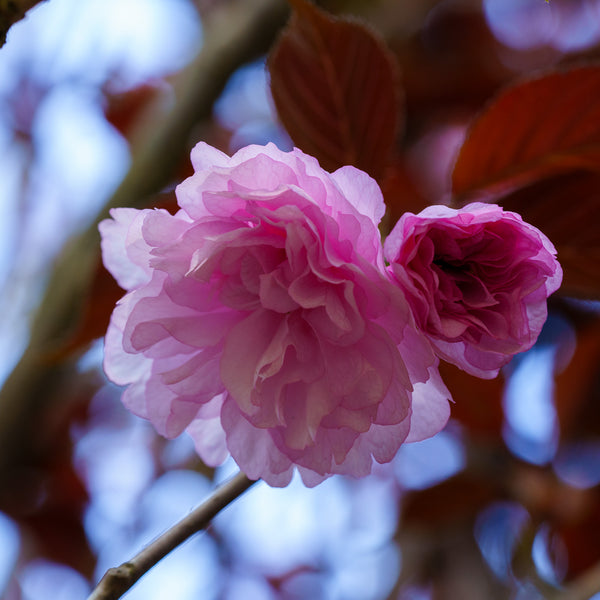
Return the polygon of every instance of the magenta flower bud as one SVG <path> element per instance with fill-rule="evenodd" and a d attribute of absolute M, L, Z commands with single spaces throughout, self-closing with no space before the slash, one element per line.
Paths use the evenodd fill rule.
<path fill-rule="evenodd" d="M 390 273 L 405 293 L 419 327 L 429 338 L 440 357 L 479 377 L 493 378 L 514 354 L 529 349 L 535 342 L 547 317 L 547 297 L 561 285 L 562 271 L 556 257 L 556 250 L 546 236 L 515 213 L 505 211 L 495 204 L 474 203 L 458 210 L 442 206 L 430 206 L 417 215 L 405 213 L 385 241 L 384 252 Z"/>

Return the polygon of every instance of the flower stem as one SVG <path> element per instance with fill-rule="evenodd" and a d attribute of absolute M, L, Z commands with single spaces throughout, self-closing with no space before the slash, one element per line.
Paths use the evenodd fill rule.
<path fill-rule="evenodd" d="M 129 561 L 107 571 L 87 600 L 117 600 L 126 592 L 148 571 L 158 562 L 179 545 L 193 535 L 206 528 L 216 515 L 256 482 L 247 478 L 242 471 L 216 489 L 208 499 L 180 521 L 147 546 Z"/>

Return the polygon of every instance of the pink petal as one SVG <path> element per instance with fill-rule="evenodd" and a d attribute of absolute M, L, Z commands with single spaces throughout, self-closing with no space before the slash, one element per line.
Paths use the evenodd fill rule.
<path fill-rule="evenodd" d="M 106 219 L 99 224 L 99 228 L 102 238 L 101 244 L 104 264 L 123 289 L 129 290 L 144 284 L 151 279 L 150 256 L 150 248 L 143 239 L 142 230 L 144 218 L 150 211 L 140 211 L 128 208 L 117 208 L 110 211 L 112 219 Z"/>
<path fill-rule="evenodd" d="M 431 369 L 431 377 L 426 383 L 416 383 L 413 390 L 411 406 L 412 410 L 410 422 L 410 430 L 405 441 L 410 442 L 422 441 L 433 436 L 444 428 L 450 416 L 450 405 L 451 395 L 442 380 L 437 369 Z"/>

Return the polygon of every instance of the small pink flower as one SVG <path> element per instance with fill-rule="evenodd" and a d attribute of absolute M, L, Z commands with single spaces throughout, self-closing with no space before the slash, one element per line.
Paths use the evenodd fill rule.
<path fill-rule="evenodd" d="M 474 203 L 458 210 L 442 206 L 430 206 L 417 215 L 405 213 L 385 241 L 384 254 L 390 264 L 389 269 L 406 294 L 418 324 L 434 345 L 439 356 L 476 376 L 490 378 L 496 376 L 500 368 L 516 353 L 529 349 L 535 342 L 547 317 L 547 297 L 559 287 L 562 279 L 562 270 L 556 259 L 556 250 L 544 234 L 521 219 L 519 215 L 492 204 Z"/>
<path fill-rule="evenodd" d="M 286 485 L 297 467 L 307 485 L 314 485 L 334 473 L 362 476 L 370 472 L 373 458 L 380 462 L 390 461 L 402 443 L 431 436 L 443 427 L 449 415 L 448 393 L 437 372 L 437 359 L 425 337 L 419 333 L 403 294 L 386 275 L 378 223 L 385 209 L 379 188 L 368 175 L 349 166 L 330 174 L 321 169 L 316 160 L 297 150 L 284 154 L 273 145 L 244 147 L 231 158 L 202 142 L 191 152 L 195 173 L 176 188 L 180 210 L 174 217 L 163 210 L 117 209 L 101 226 L 104 263 L 128 292 L 115 308 L 105 342 L 105 370 L 111 381 L 127 386 L 122 399 L 131 411 L 150 420 L 161 434 L 171 438 L 188 429 L 199 454 L 210 466 L 221 463 L 229 452 L 249 478 L 262 478 L 272 485 Z"/>

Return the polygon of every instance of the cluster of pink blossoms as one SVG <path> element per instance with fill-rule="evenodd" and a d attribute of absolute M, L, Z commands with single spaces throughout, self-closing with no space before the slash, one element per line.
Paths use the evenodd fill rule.
<path fill-rule="evenodd" d="M 111 380 L 126 387 L 122 401 L 132 412 L 151 421 L 159 433 L 172 438 L 187 430 L 206 464 L 219 465 L 230 453 L 246 474 L 275 486 L 287 486 L 296 468 L 310 487 L 333 474 L 368 475 L 374 460 L 390 462 L 403 442 L 423 440 L 441 430 L 449 417 L 449 394 L 438 373 L 439 356 L 480 377 L 493 377 L 512 355 L 533 346 L 546 317 L 546 297 L 559 287 L 562 275 L 550 240 L 515 214 L 489 204 L 472 204 L 459 211 L 436 205 L 418 215 L 404 214 L 382 247 L 378 225 L 385 209 L 380 188 L 367 174 L 348 166 L 330 174 L 299 149 L 285 154 L 273 145 L 246 147 L 230 157 L 201 142 L 191 152 L 195 173 L 176 189 L 180 211 L 174 216 L 163 210 L 117 209 L 100 225 L 104 263 L 127 293 L 115 308 L 105 341 L 105 370 Z"/>

